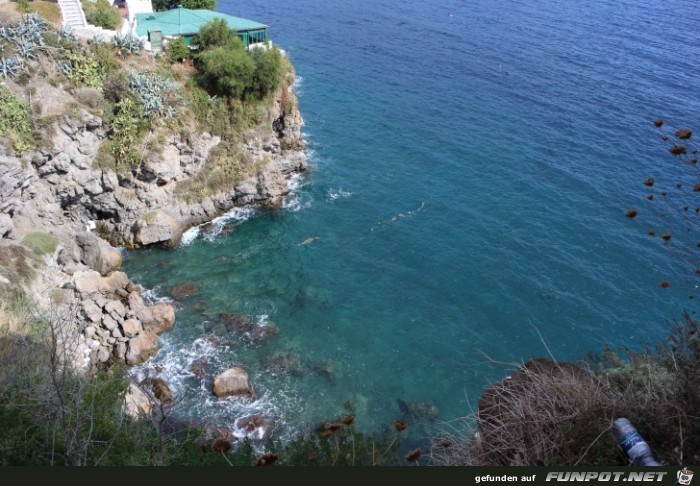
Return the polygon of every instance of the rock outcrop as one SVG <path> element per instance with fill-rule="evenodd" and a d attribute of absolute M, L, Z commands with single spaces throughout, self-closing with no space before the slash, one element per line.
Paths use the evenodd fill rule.
<path fill-rule="evenodd" d="M 216 377 L 214 381 L 213 394 L 219 398 L 234 395 L 254 396 L 253 390 L 247 373 L 243 368 L 235 367 L 227 370 Z"/>
<path fill-rule="evenodd" d="M 146 304 L 140 294 L 140 288 L 119 270 L 122 256 L 116 245 L 131 248 L 153 245 L 177 245 L 185 229 L 206 222 L 237 206 L 279 207 L 290 190 L 290 179 L 307 168 L 301 133 L 302 120 L 296 106 L 291 72 L 257 127 L 243 134 L 236 149 L 256 170 L 252 176 L 203 198 L 184 198 L 177 188 L 198 176 L 206 165 L 211 153 L 222 142 L 219 137 L 202 131 L 193 121 L 176 133 L 164 129 L 158 133 L 158 142 L 141 148 L 145 154 L 142 163 L 131 171 L 116 171 L 105 167 L 100 158 L 109 131 L 95 109 L 81 104 L 77 90 L 73 95 L 60 87 L 52 88 L 59 106 L 73 106 L 44 120 L 47 124 L 38 147 L 19 156 L 0 144 L 0 245 L 21 240 L 25 235 L 38 230 L 48 233 L 58 241 L 58 252 L 43 258 L 43 265 L 30 289 L 47 309 L 51 306 L 51 291 L 60 287 L 67 301 L 76 304 L 74 331 L 79 335 L 67 337 L 81 348 L 75 352 L 76 367 L 88 369 L 117 360 L 132 365 L 142 363 L 158 351 L 158 333 L 171 329 L 175 322 L 175 309 L 168 303 Z M 221 382 L 223 393 L 253 394 L 249 381 L 239 374 L 238 381 L 229 376 Z M 251 340 L 257 342 L 275 333 L 272 328 L 259 331 Z M 11 80 L 8 85 L 19 98 L 26 97 L 25 91 Z M 181 296 L 191 295 L 194 290 L 182 288 Z"/>

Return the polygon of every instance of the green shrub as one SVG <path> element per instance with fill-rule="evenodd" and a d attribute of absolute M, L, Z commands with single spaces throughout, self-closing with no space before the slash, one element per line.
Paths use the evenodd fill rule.
<path fill-rule="evenodd" d="M 187 44 L 180 36 L 176 38 L 171 40 L 167 44 L 167 53 L 168 57 L 172 63 L 181 62 L 190 57 L 190 50 Z"/>
<path fill-rule="evenodd" d="M 121 17 L 118 7 L 112 6 L 108 0 L 82 0 L 82 4 L 86 19 L 88 23 L 110 30 L 114 30 L 121 24 Z"/>
<path fill-rule="evenodd" d="M 107 66 L 101 64 L 99 60 L 90 53 L 79 50 L 72 50 L 67 52 L 66 56 L 67 62 L 66 67 L 68 79 L 72 81 L 78 86 L 85 86 L 100 89 L 102 88 Z"/>
<path fill-rule="evenodd" d="M 198 78 L 202 86 L 215 93 L 241 99 L 252 84 L 255 68 L 255 64 L 251 56 L 245 49 L 229 47 L 217 47 L 206 50 L 197 56 L 198 66 Z"/>
<path fill-rule="evenodd" d="M 17 10 L 22 13 L 28 13 L 30 12 L 29 1 L 27 0 L 17 0 Z"/>
<path fill-rule="evenodd" d="M 197 9 L 216 10 L 217 5 L 216 0 L 181 0 L 177 1 L 169 0 L 153 0 L 152 5 L 155 12 L 163 11 L 175 8 L 179 5 L 189 9 Z"/>
<path fill-rule="evenodd" d="M 32 130 L 32 123 L 30 111 L 28 105 L 18 100 L 4 85 L 0 85 L 0 136 L 10 135 L 25 136 L 30 134 Z"/>
<path fill-rule="evenodd" d="M 33 250 L 39 257 L 47 254 L 51 254 L 56 250 L 58 243 L 56 238 L 48 234 L 41 232 L 33 232 L 26 236 L 22 241 L 23 245 Z"/>
<path fill-rule="evenodd" d="M 204 50 L 216 47 L 230 47 L 235 49 L 244 47 L 235 30 L 230 28 L 225 20 L 221 19 L 215 19 L 204 24 L 200 29 L 194 42 L 198 46 L 200 50 Z"/>
<path fill-rule="evenodd" d="M 252 50 L 251 55 L 255 64 L 255 69 L 248 95 L 260 100 L 278 88 L 283 76 L 283 59 L 279 50 L 275 47 L 265 50 L 258 48 Z"/>
<path fill-rule="evenodd" d="M 117 113 L 111 124 L 111 140 L 110 151 L 114 158 L 117 170 L 131 170 L 138 164 L 139 160 L 136 148 L 139 138 L 139 133 L 141 130 L 141 122 L 136 104 L 129 98 L 124 98 L 116 105 Z"/>

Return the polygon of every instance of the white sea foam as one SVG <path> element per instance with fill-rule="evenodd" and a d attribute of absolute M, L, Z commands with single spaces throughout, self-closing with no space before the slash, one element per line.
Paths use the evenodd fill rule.
<path fill-rule="evenodd" d="M 346 191 L 341 188 L 337 189 L 328 189 L 327 194 L 328 200 L 333 201 L 342 198 L 348 198 L 354 195 L 354 193 L 347 191 Z"/>
<path fill-rule="evenodd" d="M 302 174 L 295 174 L 288 180 L 288 187 L 290 192 L 285 199 L 282 206 L 285 209 L 292 212 L 296 212 L 311 206 L 311 200 L 302 201 L 299 195 L 298 190 L 305 184 L 306 180 Z"/>
<path fill-rule="evenodd" d="M 208 223 L 203 223 L 188 230 L 182 235 L 180 246 L 186 246 L 192 243 L 199 238 L 204 239 L 208 241 L 212 241 L 222 234 L 227 225 L 234 222 L 239 223 L 250 219 L 255 213 L 255 209 L 250 207 L 245 207 L 241 208 L 234 208 L 225 214 L 214 219 Z"/>
<path fill-rule="evenodd" d="M 161 290 L 161 286 L 156 286 L 149 289 L 145 289 L 141 291 L 141 295 L 144 301 L 149 304 L 153 304 L 161 302 L 172 302 L 172 299 L 168 297 L 160 296 L 159 293 Z"/>

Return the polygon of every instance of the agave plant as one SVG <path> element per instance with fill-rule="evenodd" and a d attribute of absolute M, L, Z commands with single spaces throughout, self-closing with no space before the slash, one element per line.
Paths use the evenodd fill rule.
<path fill-rule="evenodd" d="M 71 27 L 69 26 L 63 26 L 59 32 L 59 35 L 63 38 L 72 41 L 77 42 L 78 40 L 77 36 L 74 33 Z"/>
<path fill-rule="evenodd" d="M 16 29 L 10 26 L 6 26 L 4 27 L 0 27 L 0 37 L 1 37 L 7 41 L 12 42 L 17 38 L 17 33 Z"/>
<path fill-rule="evenodd" d="M 131 72 L 129 75 L 129 86 L 134 93 L 141 107 L 142 115 L 146 118 L 153 118 L 158 116 L 170 118 L 175 115 L 175 110 L 174 106 L 181 103 L 181 97 L 176 84 L 156 74 L 141 72 Z"/>
<path fill-rule="evenodd" d="M 35 44 L 27 39 L 23 38 L 17 45 L 17 54 L 21 57 L 25 59 L 36 59 L 36 49 Z"/>
<path fill-rule="evenodd" d="M 104 35 L 99 33 L 96 33 L 89 42 L 94 44 L 99 43 L 104 43 L 105 41 Z"/>
<path fill-rule="evenodd" d="M 7 58 L 0 58 L 0 75 L 4 79 L 10 78 L 15 76 L 20 70 L 21 66 L 18 59 L 14 56 Z"/>
<path fill-rule="evenodd" d="M 125 51 L 130 54 L 139 55 L 143 47 L 143 42 L 141 39 L 130 34 L 122 35 L 118 33 L 113 37 L 113 42 L 120 52 Z"/>

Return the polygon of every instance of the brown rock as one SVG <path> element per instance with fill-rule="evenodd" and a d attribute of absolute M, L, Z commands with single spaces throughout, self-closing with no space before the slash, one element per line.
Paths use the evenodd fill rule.
<path fill-rule="evenodd" d="M 174 287 L 171 291 L 171 295 L 176 299 L 182 299 L 191 297 L 197 295 L 199 291 L 198 287 L 192 282 L 190 282 Z"/>
<path fill-rule="evenodd" d="M 214 386 L 213 391 L 216 397 L 223 397 L 233 395 L 243 395 L 254 396 L 253 391 L 247 372 L 242 368 L 238 367 L 234 367 L 217 376 L 214 381 Z"/>
<path fill-rule="evenodd" d="M 168 403 L 172 402 L 173 398 L 172 393 L 168 385 L 163 379 L 159 378 L 147 378 L 141 382 L 141 386 L 148 390 L 150 390 L 155 398 L 164 403 Z"/>
<path fill-rule="evenodd" d="M 156 333 L 151 331 L 146 331 L 140 333 L 129 341 L 126 356 L 126 360 L 127 364 L 132 365 L 140 364 L 152 356 L 155 355 L 158 350 L 158 338 Z"/>
<path fill-rule="evenodd" d="M 152 410 L 152 404 L 147 396 L 139 387 L 132 383 L 129 387 L 125 396 L 125 409 L 127 414 L 137 419 L 141 414 L 150 415 Z"/>
<path fill-rule="evenodd" d="M 151 319 L 144 322 L 146 330 L 151 330 L 158 333 L 171 329 L 175 322 L 175 311 L 172 305 L 165 303 L 157 303 L 149 307 Z"/>
<path fill-rule="evenodd" d="M 133 319 L 126 319 L 122 324 L 122 330 L 125 336 L 129 338 L 132 338 L 136 336 L 142 331 L 142 327 L 141 322 L 137 320 L 132 318 Z"/>

